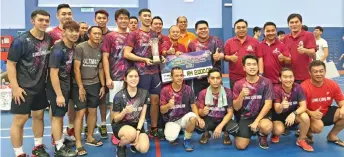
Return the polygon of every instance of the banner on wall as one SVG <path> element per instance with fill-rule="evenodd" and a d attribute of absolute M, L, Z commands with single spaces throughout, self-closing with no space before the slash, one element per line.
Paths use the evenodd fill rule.
<path fill-rule="evenodd" d="M 166 57 L 166 63 L 164 64 L 160 64 L 162 82 L 165 83 L 171 82 L 170 72 L 173 67 L 180 67 L 183 69 L 184 73 L 184 79 L 187 80 L 195 78 L 207 76 L 208 71 L 213 68 L 211 58 L 211 52 L 207 50 L 208 51 L 199 51 L 187 53 L 185 53 L 179 56 L 178 57 L 174 55 L 170 55 Z"/>

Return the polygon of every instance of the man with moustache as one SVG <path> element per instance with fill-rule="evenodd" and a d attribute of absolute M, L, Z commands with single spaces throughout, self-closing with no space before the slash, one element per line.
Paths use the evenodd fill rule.
<path fill-rule="evenodd" d="M 161 46 L 161 47 L 160 51 L 163 56 L 171 55 L 175 55 L 178 56 L 182 54 L 187 52 L 187 51 L 184 46 L 180 42 L 179 44 L 178 40 L 181 36 L 180 35 L 180 31 L 178 26 L 173 25 L 173 26 L 170 27 L 169 32 L 169 38 L 170 40 L 164 42 Z"/>
<path fill-rule="evenodd" d="M 138 18 L 135 16 L 131 16 L 129 19 L 129 23 L 128 27 L 130 32 L 134 31 L 138 29 Z"/>
<path fill-rule="evenodd" d="M 181 38 L 179 38 L 178 42 L 184 45 L 187 50 L 189 43 L 197 38 L 197 37 L 194 33 L 190 32 L 187 31 L 188 21 L 186 17 L 184 16 L 179 16 L 177 19 L 177 24 L 176 24 L 179 28 L 180 30 Z"/>

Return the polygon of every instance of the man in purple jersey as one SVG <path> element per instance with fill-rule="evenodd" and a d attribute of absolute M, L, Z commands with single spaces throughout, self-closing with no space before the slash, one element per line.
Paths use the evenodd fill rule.
<path fill-rule="evenodd" d="M 253 55 L 249 54 L 244 56 L 242 60 L 242 64 L 245 72 L 246 72 L 246 77 L 242 79 L 237 81 L 234 85 L 233 94 L 233 107 L 235 110 L 235 115 L 239 125 L 239 131 L 236 137 L 236 147 L 241 150 L 246 149 L 250 141 L 251 136 L 256 133 L 258 134 L 259 146 L 264 149 L 268 149 L 269 145 L 268 144 L 267 137 L 271 132 L 273 128 L 271 118 L 270 110 L 272 106 L 273 94 L 273 86 L 270 80 L 264 77 L 258 75 L 258 58 Z"/>
<path fill-rule="evenodd" d="M 209 131 L 213 131 L 213 139 L 220 138 L 222 131 L 224 132 L 223 141 L 223 145 L 231 145 L 231 141 L 229 135 L 231 133 L 235 132 L 239 129 L 236 123 L 231 120 L 233 116 L 232 99 L 232 93 L 230 89 L 223 87 L 222 82 L 222 78 L 221 71 L 216 68 L 209 70 L 208 75 L 208 81 L 211 85 L 207 88 L 202 90 L 199 94 L 197 101 L 197 106 L 199 107 L 199 111 L 200 116 L 204 119 L 205 123 L 205 127 L 203 128 L 204 132 L 200 140 L 200 144 L 206 144 L 210 135 Z"/>
<path fill-rule="evenodd" d="M 172 67 L 171 73 L 172 83 L 165 86 L 163 88 L 160 95 L 160 108 L 163 118 L 166 123 L 164 133 L 167 140 L 173 145 L 178 144 L 178 136 L 181 129 L 183 129 L 185 133 L 184 136 L 184 147 L 187 152 L 193 151 L 193 145 L 191 144 L 191 140 L 192 134 L 196 126 L 203 128 L 204 126 L 204 120 L 199 117 L 198 113 L 198 109 L 195 102 L 195 97 L 193 92 L 190 86 L 184 84 L 184 75 L 183 70 L 179 67 Z"/>
<path fill-rule="evenodd" d="M 106 81 L 106 85 L 109 89 L 109 102 L 113 104 L 113 99 L 115 95 L 118 91 L 122 89 L 123 85 L 123 81 L 125 72 L 130 65 L 128 61 L 123 56 L 124 47 L 128 36 L 127 29 L 129 22 L 130 13 L 125 9 L 121 9 L 116 11 L 115 16 L 115 20 L 118 27 L 117 31 L 112 32 L 106 35 L 103 39 L 102 51 L 103 53 L 103 66 L 105 74 Z M 112 140 L 116 145 L 116 141 L 115 136 L 112 136 Z M 112 105 L 110 105 L 110 112 L 112 109 Z M 112 112 L 111 112 L 109 117 L 112 117 Z"/>
<path fill-rule="evenodd" d="M 32 115 L 32 128 L 34 135 L 34 147 L 31 154 L 38 157 L 49 157 L 49 154 L 45 150 L 46 147 L 43 144 L 44 120 L 44 109 L 49 105 L 46 96 L 45 85 L 46 81 L 48 64 L 48 58 L 52 44 L 52 38 L 45 32 L 50 24 L 50 14 L 44 10 L 36 10 L 31 13 L 31 20 L 33 27 L 31 30 L 19 36 L 14 39 L 9 50 L 7 61 L 8 76 L 12 90 L 13 99 L 11 105 L 11 112 L 13 115 L 13 119 L 10 132 L 11 140 L 16 157 L 24 157 L 28 156 L 23 151 L 22 145 L 23 143 L 23 128 L 30 114 Z"/>
<path fill-rule="evenodd" d="M 162 131 L 158 131 L 157 125 L 158 121 L 159 113 L 159 96 L 161 89 L 161 78 L 159 74 L 159 64 L 153 64 L 152 57 L 151 41 L 155 38 L 158 38 L 157 33 L 150 30 L 151 22 L 152 21 L 151 12 L 149 9 L 141 9 L 139 12 L 139 16 L 141 23 L 141 28 L 138 30 L 129 33 L 127 40 L 126 46 L 124 50 L 124 57 L 129 60 L 134 62 L 134 66 L 139 69 L 140 80 L 138 87 L 148 90 L 151 95 L 151 104 L 150 109 L 151 123 L 151 127 L 150 136 L 157 137 L 155 138 L 164 139 Z"/>
<path fill-rule="evenodd" d="M 286 127 L 289 127 L 296 123 L 300 123 L 300 135 L 297 140 L 296 144 L 306 151 L 314 151 L 312 147 L 306 141 L 307 136 L 306 136 L 310 126 L 310 119 L 307 113 L 305 112 L 307 108 L 305 94 L 300 84 L 294 83 L 294 75 L 291 69 L 287 68 L 283 68 L 280 73 L 280 78 L 281 84 L 276 84 L 274 87 L 274 91 L 275 95 L 274 104 L 272 115 L 273 125 L 273 134 L 270 140 L 274 143 L 278 143 L 280 135 L 283 133 Z"/>

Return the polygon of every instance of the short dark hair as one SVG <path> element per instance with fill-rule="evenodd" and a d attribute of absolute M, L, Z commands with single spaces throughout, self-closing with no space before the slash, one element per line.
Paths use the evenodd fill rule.
<path fill-rule="evenodd" d="M 163 25 L 163 21 L 161 17 L 159 16 L 155 16 L 152 18 L 151 25 L 155 19 L 157 19 L 161 21 Z"/>
<path fill-rule="evenodd" d="M 115 19 L 116 21 L 118 17 L 122 14 L 122 15 L 126 15 L 126 16 L 130 17 L 130 14 L 128 10 L 126 9 L 120 9 L 116 11 L 115 14 Z"/>
<path fill-rule="evenodd" d="M 280 73 L 280 77 L 281 77 L 283 72 L 288 71 L 290 71 L 294 74 L 291 68 L 285 67 L 281 69 Z"/>
<path fill-rule="evenodd" d="M 278 37 L 280 35 L 282 35 L 286 33 L 283 31 L 278 31 L 277 33 Z"/>
<path fill-rule="evenodd" d="M 245 63 L 247 59 L 254 59 L 258 64 L 258 60 L 257 56 L 250 54 L 245 55 L 242 59 L 242 65 L 245 66 Z"/>
<path fill-rule="evenodd" d="M 182 71 L 184 70 L 180 67 L 176 66 L 177 67 L 173 67 L 171 70 L 171 76 L 173 76 L 173 72 L 176 70 L 182 70 Z"/>
<path fill-rule="evenodd" d="M 234 27 L 235 27 L 237 23 L 242 22 L 243 22 L 247 25 L 245 26 L 248 26 L 248 22 L 243 19 L 239 19 L 234 23 Z"/>
<path fill-rule="evenodd" d="M 80 26 L 76 21 L 68 21 L 63 25 L 63 29 L 65 30 L 70 29 L 68 30 L 73 30 L 79 32 Z"/>
<path fill-rule="evenodd" d="M 131 16 L 130 15 L 129 20 L 132 19 L 134 19 L 138 21 L 138 18 L 135 16 Z"/>
<path fill-rule="evenodd" d="M 305 31 L 308 31 L 308 26 L 306 25 L 302 25 L 302 29 Z"/>
<path fill-rule="evenodd" d="M 59 4 L 57 7 L 57 12 L 61 9 L 63 8 L 67 8 L 71 9 L 71 8 L 69 4 Z"/>
<path fill-rule="evenodd" d="M 322 32 L 323 32 L 323 28 L 321 26 L 317 26 L 313 29 L 317 29 L 321 31 Z"/>
<path fill-rule="evenodd" d="M 199 20 L 201 21 L 197 21 L 195 25 L 195 28 L 197 31 L 198 25 L 202 24 L 206 24 L 207 26 L 208 27 L 209 27 L 208 24 L 208 22 L 204 20 Z"/>
<path fill-rule="evenodd" d="M 184 16 L 179 16 L 176 20 L 177 24 L 178 23 L 180 18 L 185 18 L 186 20 L 187 21 L 188 21 L 186 17 Z"/>
<path fill-rule="evenodd" d="M 262 28 L 260 28 L 256 26 L 256 27 L 253 28 L 253 33 L 255 33 L 262 30 L 260 29 Z"/>
<path fill-rule="evenodd" d="M 47 11 L 43 10 L 39 9 L 41 10 L 36 10 L 31 13 L 31 19 L 34 19 L 38 14 L 41 15 L 45 16 L 49 16 L 50 19 L 50 15 Z"/>
<path fill-rule="evenodd" d="M 139 17 L 143 12 L 147 12 L 151 13 L 151 10 L 146 8 L 144 8 L 139 11 Z"/>
<path fill-rule="evenodd" d="M 97 26 L 91 26 L 88 30 L 88 34 L 90 34 L 94 28 L 99 28 L 103 34 L 102 28 L 101 30 L 101 27 Z"/>
<path fill-rule="evenodd" d="M 78 23 L 80 24 L 88 24 L 84 21 L 80 22 Z"/>
<path fill-rule="evenodd" d="M 101 9 L 102 10 L 97 10 L 94 15 L 95 15 L 96 18 L 97 14 L 104 14 L 108 17 L 109 17 L 109 13 L 105 10 Z"/>
<path fill-rule="evenodd" d="M 217 72 L 220 73 L 221 78 L 222 76 L 222 75 L 221 71 L 217 68 L 213 68 L 209 70 L 208 73 L 208 77 L 210 77 L 211 73 Z"/>
<path fill-rule="evenodd" d="M 274 26 L 276 29 L 276 24 L 272 22 L 266 22 L 263 27 L 264 31 L 266 27 L 269 26 Z"/>
<path fill-rule="evenodd" d="M 317 66 L 323 66 L 326 72 L 326 67 L 325 63 L 319 60 L 315 60 L 313 61 L 309 64 L 309 71 L 311 71 L 311 68 Z"/>
<path fill-rule="evenodd" d="M 294 13 L 292 14 L 290 14 L 287 19 L 288 24 L 290 20 L 296 17 L 297 18 L 299 19 L 302 24 L 302 16 L 300 14 Z"/>

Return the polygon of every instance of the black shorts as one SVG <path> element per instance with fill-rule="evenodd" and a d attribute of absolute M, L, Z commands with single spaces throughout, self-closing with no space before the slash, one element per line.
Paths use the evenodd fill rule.
<path fill-rule="evenodd" d="M 86 92 L 86 102 L 81 102 L 79 99 L 79 89 L 77 85 L 75 84 L 73 84 L 73 100 L 75 105 L 74 108 L 77 111 L 88 108 L 96 108 L 99 106 L 100 102 L 99 94 L 101 86 L 100 83 L 96 83 L 96 84 L 89 85 L 85 85 L 84 88 Z"/>
<path fill-rule="evenodd" d="M 65 106 L 61 107 L 57 106 L 56 99 L 56 94 L 52 87 L 48 88 L 47 89 L 47 95 L 48 101 L 50 105 L 53 117 L 64 117 L 68 110 L 68 105 L 69 99 L 68 98 L 70 92 L 62 92 L 63 96 L 65 99 Z"/>
<path fill-rule="evenodd" d="M 337 106 L 331 106 L 328 108 L 328 112 L 322 117 L 322 121 L 324 125 L 325 126 L 329 126 L 334 124 L 334 118 L 336 111 L 338 108 Z"/>
<path fill-rule="evenodd" d="M 206 116 L 205 118 L 204 116 L 205 128 L 204 126 L 204 131 L 208 132 L 209 131 L 214 131 L 217 126 L 222 122 L 215 119 L 212 117 Z M 223 127 L 223 129 L 224 131 L 226 127 Z"/>
<path fill-rule="evenodd" d="M 281 121 L 284 125 L 285 123 L 286 118 L 291 114 L 289 113 L 293 113 L 291 112 L 287 112 L 279 114 L 277 114 L 277 113 L 273 111 L 272 114 L 272 121 Z"/>
<path fill-rule="evenodd" d="M 44 88 L 39 92 L 37 93 L 30 91 L 30 89 L 25 88 L 21 88 L 26 92 L 27 95 L 23 94 L 25 101 L 24 103 L 21 99 L 20 101 L 21 103 L 20 105 L 15 103 L 14 99 L 12 99 L 11 106 L 11 113 L 14 114 L 30 114 L 32 110 L 33 111 L 37 111 L 42 110 L 48 107 L 49 105 L 47 100 L 46 91 Z"/>
<path fill-rule="evenodd" d="M 160 94 L 162 82 L 161 83 L 160 75 L 158 74 L 148 74 L 146 75 L 140 75 L 139 84 L 138 83 L 138 88 L 142 88 L 149 91 L 150 94 Z"/>
<path fill-rule="evenodd" d="M 113 134 L 116 138 L 120 140 L 120 136 L 119 138 L 118 134 L 120 130 L 123 126 L 127 125 L 132 126 L 135 130 L 137 127 L 138 123 L 132 122 L 122 121 L 117 123 L 113 122 L 112 122 L 111 126 L 112 125 Z M 140 131 L 140 133 L 145 133 L 144 128 L 143 130 L 143 126 Z"/>
<path fill-rule="evenodd" d="M 252 135 L 256 135 L 255 134 L 248 125 L 252 124 L 253 123 L 255 119 L 251 118 L 252 119 L 239 119 L 241 120 L 237 121 L 239 126 L 239 132 L 237 133 L 237 137 L 240 137 L 250 139 Z M 271 112 L 270 112 L 265 115 L 263 119 L 267 119 L 271 120 Z"/>

